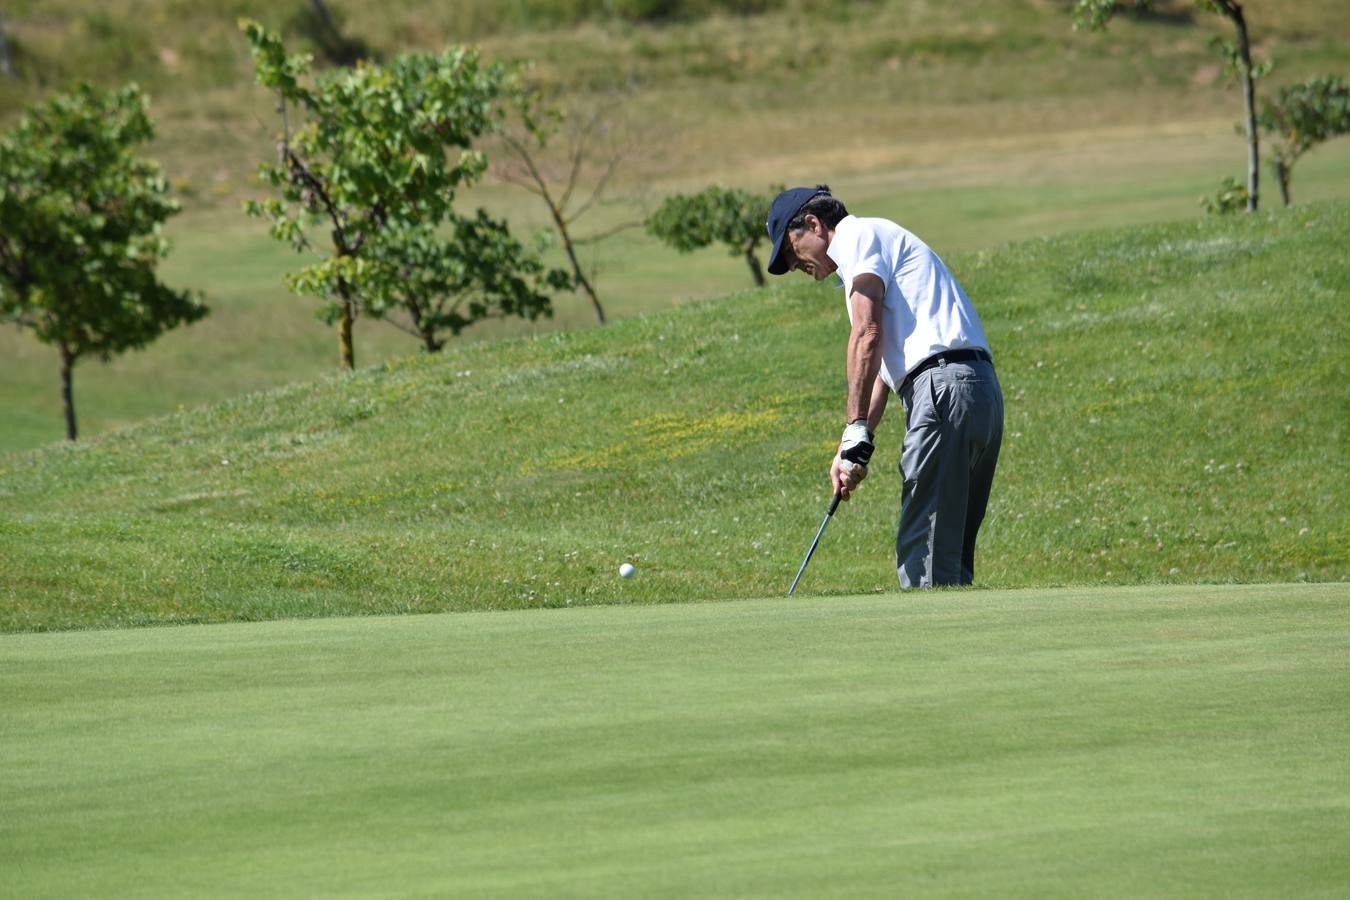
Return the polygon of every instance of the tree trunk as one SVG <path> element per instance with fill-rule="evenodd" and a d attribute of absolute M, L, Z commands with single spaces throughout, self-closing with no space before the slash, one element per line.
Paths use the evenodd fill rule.
<path fill-rule="evenodd" d="M 414 331 L 419 335 L 427 352 L 432 353 L 438 352 L 444 347 L 444 341 L 436 340 L 436 331 L 433 325 L 429 322 L 424 323 L 424 317 L 420 303 L 413 297 L 409 297 L 406 303 L 413 326 Z"/>
<path fill-rule="evenodd" d="M 1236 32 L 1245 107 L 1245 127 L 1248 146 L 1247 212 L 1255 212 L 1258 206 L 1259 180 L 1259 149 L 1256 116 L 1255 90 L 1249 40 L 1242 6 L 1234 0 L 1220 0 L 1224 14 L 1233 22 Z"/>
<path fill-rule="evenodd" d="M 66 427 L 66 436 L 69 441 L 75 441 L 77 437 L 77 427 L 75 410 L 73 398 L 73 367 L 76 359 L 71 353 L 66 344 L 63 342 L 58 345 L 60 355 L 61 385 L 61 390 Z"/>
<path fill-rule="evenodd" d="M 340 41 L 342 37 L 335 25 L 329 12 L 323 0 L 311 0 L 311 6 L 315 13 L 317 19 L 330 36 L 335 38 Z"/>
<path fill-rule="evenodd" d="M 1291 206 L 1290 187 L 1292 168 L 1289 163 L 1283 160 L 1276 160 L 1275 167 L 1277 179 L 1284 207 Z"/>
<path fill-rule="evenodd" d="M 355 303 L 350 294 L 350 289 L 344 281 L 339 280 L 338 287 L 341 298 L 341 313 L 339 322 L 340 368 L 350 372 L 354 370 L 355 364 L 354 359 L 353 326 L 355 318 Z"/>
<path fill-rule="evenodd" d="M 0 19 L 0 73 L 12 77 L 14 73 L 11 49 L 8 42 L 2 17 Z"/>
<path fill-rule="evenodd" d="M 324 0 L 309 0 L 319 29 L 318 42 L 325 56 L 332 62 L 345 67 L 354 66 L 366 53 L 367 48 L 362 41 L 349 39 L 341 32 L 329 11 Z"/>
<path fill-rule="evenodd" d="M 753 245 L 745 249 L 744 253 L 747 264 L 750 269 L 752 276 L 757 287 L 764 287 L 766 283 L 765 276 L 763 272 L 761 264 L 753 250 Z"/>
<path fill-rule="evenodd" d="M 575 276 L 578 282 L 586 293 L 595 313 L 597 324 L 602 325 L 606 323 L 605 313 L 596 293 L 589 281 L 585 276 L 574 256 L 569 249 L 569 255 L 572 255 L 572 261 Z"/>
<path fill-rule="evenodd" d="M 574 245 L 569 233 L 566 222 L 556 204 L 546 196 L 557 229 L 564 242 L 564 247 L 573 271 L 575 280 L 587 294 L 596 316 L 598 325 L 604 325 L 606 321 L 603 308 L 593 287 L 586 277 L 577 257 Z"/>
<path fill-rule="evenodd" d="M 429 327 L 420 330 L 424 345 L 425 350 L 429 353 L 438 353 L 443 349 L 445 341 L 437 340 L 435 330 Z"/>

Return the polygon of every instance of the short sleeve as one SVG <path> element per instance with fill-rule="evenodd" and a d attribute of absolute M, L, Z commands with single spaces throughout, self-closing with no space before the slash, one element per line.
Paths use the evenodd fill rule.
<path fill-rule="evenodd" d="M 885 283 L 889 282 L 893 272 L 883 253 L 883 241 L 874 228 L 863 220 L 855 220 L 850 234 L 846 236 L 847 244 L 847 252 L 852 261 L 849 271 L 852 280 L 863 274 L 874 274 Z M 847 284 L 845 289 L 852 290 L 852 284 Z"/>

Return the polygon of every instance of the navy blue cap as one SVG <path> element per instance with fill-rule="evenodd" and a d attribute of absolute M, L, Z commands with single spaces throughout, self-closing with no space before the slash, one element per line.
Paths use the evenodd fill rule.
<path fill-rule="evenodd" d="M 786 190 L 779 194 L 772 204 L 766 225 L 768 235 L 772 248 L 768 270 L 769 274 L 778 275 L 784 274 L 789 270 L 782 251 L 788 225 L 806 203 L 818 196 L 831 196 L 828 191 L 815 188 L 799 187 Z"/>

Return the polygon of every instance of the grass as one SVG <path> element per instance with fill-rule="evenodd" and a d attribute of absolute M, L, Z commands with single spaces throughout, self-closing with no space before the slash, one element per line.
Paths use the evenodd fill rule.
<path fill-rule="evenodd" d="M 874 477 L 832 523 L 795 600 L 758 599 L 784 592 L 827 502 L 822 470 L 838 427 L 844 318 L 838 292 L 793 281 L 712 301 L 746 279 L 740 261 L 711 252 L 680 258 L 627 231 L 594 256 L 613 326 L 588 330 L 586 307 L 563 298 L 553 324 L 489 326 L 434 359 L 372 322 L 358 326 L 358 374 L 333 376 L 334 339 L 278 281 L 294 261 L 236 212 L 274 130 L 232 20 L 281 13 L 248 0 L 15 0 L 4 14 L 20 77 L 0 80 L 0 123 L 67 78 L 140 79 L 154 94 L 161 135 L 153 148 L 189 211 L 174 223 L 170 282 L 206 289 L 216 315 L 109 366 L 76 370 L 84 442 L 40 447 L 60 434 L 54 359 L 29 337 L 0 331 L 0 618 L 0 864 L 15 895 L 512 895 L 1338 896 L 1350 875 L 1340 841 L 1350 804 L 1343 768 L 1350 530 L 1345 437 L 1350 148 L 1332 143 L 1299 165 L 1294 198 L 1320 204 L 1236 219 L 1197 221 L 1196 200 L 1242 166 L 1236 106 L 1204 44 L 1221 22 L 1118 21 L 1105 36 L 1072 35 L 1061 2 L 787 4 L 748 19 L 716 14 L 653 27 L 597 17 L 589 0 L 330 3 L 360 37 L 386 53 L 478 37 L 489 54 L 536 60 L 535 76 L 582 106 L 626 90 L 622 119 L 639 137 L 598 228 L 638 215 L 662 194 L 708 185 L 830 181 L 857 212 L 898 217 L 947 256 L 981 309 L 1008 397 L 1009 431 L 978 567 L 981 590 L 895 595 L 890 545 L 897 504 L 898 410 L 885 423 Z M 1280 63 L 1269 88 L 1350 62 L 1341 0 L 1248 0 L 1258 52 Z M 471 196 L 529 231 L 542 221 L 528 199 L 490 182 Z"/>
<path fill-rule="evenodd" d="M 957 160 L 940 161 L 932 148 L 912 148 L 905 157 L 871 160 L 878 169 L 849 169 L 842 155 L 828 181 L 859 213 L 897 218 L 948 256 L 999 246 L 1011 241 L 1113 225 L 1195 220 L 1200 216 L 1198 198 L 1215 188 L 1214 158 L 1232 147 L 1223 122 L 1151 137 L 1135 132 L 1083 132 L 1063 146 L 1048 140 L 968 142 Z M 280 276 L 301 261 L 234 210 L 197 210 L 172 221 L 168 231 L 176 246 L 163 271 L 168 283 L 204 289 L 214 310 L 204 322 L 167 334 L 148 348 L 105 364 L 89 359 L 75 369 L 75 392 L 82 436 L 91 437 L 150 417 L 330 374 L 337 366 L 336 332 L 315 319 L 313 301 L 287 293 Z M 622 318 L 720 296 L 750 283 L 742 261 L 716 249 L 680 256 L 639 232 L 625 232 L 601 246 L 591 259 L 600 268 L 599 287 L 609 315 Z M 11 328 L 0 330 L 0 356 L 8 361 L 0 375 L 0 454 L 56 442 L 63 434 L 56 351 Z M 1350 143 L 1323 147 L 1300 165 L 1294 198 L 1350 198 Z M 589 305 L 578 295 L 556 298 L 554 319 L 536 322 L 485 323 L 467 332 L 464 343 L 593 326 Z M 356 330 L 358 366 L 391 362 L 417 352 L 414 340 L 382 323 L 363 320 Z M 538 213 L 508 188 L 489 187 L 474 201 L 508 209 L 525 232 L 544 225 Z M 622 204 L 597 217 L 595 228 L 641 214 L 641 206 Z M 1156 171 L 1158 158 L 1170 160 L 1164 171 Z"/>
<path fill-rule="evenodd" d="M 825 464 L 836 440 L 843 393 L 844 312 L 837 289 L 786 279 L 771 288 L 621 321 L 611 327 L 481 344 L 255 394 L 159 419 L 85 443 L 7 456 L 0 474 L 0 628 L 11 631 L 229 620 L 766 596 L 784 591 L 826 503 Z M 1340 259 L 1350 233 L 1350 204 L 1336 203 L 1275 214 L 1114 230 L 1031 241 L 953 259 L 992 340 L 1008 405 L 1008 434 L 976 576 L 988 587 L 1174 582 L 1344 580 L 1350 577 L 1346 509 L 1344 297 L 1350 286 Z M 894 409 L 881 427 L 875 476 L 832 525 L 801 590 L 832 593 L 891 590 L 901 416 Z M 625 559 L 643 574 L 632 584 L 613 577 Z"/>
<path fill-rule="evenodd" d="M 1239 117 L 1239 96 L 1225 84 L 1206 41 L 1224 28 L 1217 16 L 1115 22 L 1105 35 L 1074 34 L 1062 4 L 1030 0 L 1006 3 L 775 4 L 775 10 L 744 18 L 716 12 L 654 25 L 596 15 L 596 3 L 397 2 L 375 6 L 330 0 L 349 30 L 386 55 L 474 38 L 490 56 L 535 61 L 534 75 L 568 105 L 608 104 L 630 144 L 610 205 L 582 224 L 587 232 L 641 216 L 666 194 L 718 182 L 762 190 L 771 183 L 828 181 L 860 211 L 898 218 L 948 255 L 1030 237 L 1124 224 L 1196 218 L 1199 196 L 1214 192 L 1222 175 L 1240 175 L 1246 158 L 1231 125 Z M 252 84 L 251 62 L 234 23 L 238 15 L 255 14 L 303 39 L 280 9 L 244 0 L 210 4 L 199 0 L 19 0 L 4 15 L 20 76 L 0 83 L 0 123 L 12 119 L 23 104 L 77 76 L 108 84 L 135 77 L 152 92 L 160 136 L 151 149 L 189 211 L 168 229 L 178 248 L 163 273 L 172 285 L 203 289 L 215 311 L 209 319 L 107 365 L 88 360 L 76 369 L 76 399 L 84 435 L 94 436 L 145 418 L 321 376 L 336 366 L 335 336 L 313 318 L 311 302 L 286 294 L 280 278 L 297 260 L 238 212 L 240 199 L 261 194 L 253 173 L 273 152 L 273 102 Z M 680 257 L 637 232 L 626 232 L 594 252 L 602 297 L 614 317 L 658 310 L 732 291 L 748 281 L 742 263 L 717 251 Z M 1265 89 L 1350 63 L 1350 30 L 1338 0 L 1250 0 L 1246 7 L 1259 53 L 1279 62 Z M 55 355 L 28 335 L 0 330 L 0 453 L 53 443 L 63 435 Z M 1350 197 L 1350 142 L 1332 143 L 1300 163 L 1294 189 L 1299 202 Z M 473 328 L 463 341 L 589 326 L 590 311 L 579 297 L 559 297 L 554 321 Z M 533 197 L 493 182 L 471 196 L 527 233 L 546 224 Z M 357 333 L 360 363 L 387 362 L 415 352 L 417 344 L 384 325 L 363 322 Z M 804 120 L 830 138 L 801 153 Z M 828 54 L 828 67 L 802 66 L 811 53 Z"/>
<path fill-rule="evenodd" d="M 0 752 L 0 858 L 10 893 L 33 898 L 92 895 L 559 896 L 1339 896 L 1350 873 L 1342 842 L 1350 798 L 1343 767 L 1350 597 L 1342 584 L 908 594 L 431 617 L 372 618 L 0 637 L 0 709 L 8 726 Z"/>

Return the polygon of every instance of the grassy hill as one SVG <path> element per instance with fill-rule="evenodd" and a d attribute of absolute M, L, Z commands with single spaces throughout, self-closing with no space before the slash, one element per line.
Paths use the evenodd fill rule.
<path fill-rule="evenodd" d="M 345 31 L 384 56 L 473 39 L 492 57 L 534 61 L 533 73 L 570 109 L 608 108 L 628 149 L 609 200 L 582 223 L 587 234 L 639 218 L 667 194 L 717 182 L 761 190 L 770 183 L 831 183 L 859 212 L 898 217 L 945 253 L 978 250 L 1021 238 L 1200 216 L 1197 200 L 1246 164 L 1243 146 L 1232 130 L 1241 106 L 1207 42 L 1226 26 L 1183 0 L 1159 3 L 1162 15 L 1121 19 L 1102 35 L 1074 33 L 1061 0 L 915 2 L 891 0 L 847 4 L 726 2 L 624 3 L 565 0 L 360 3 L 329 0 Z M 280 276 L 298 261 L 238 212 L 241 199 L 259 195 L 255 167 L 273 154 L 273 102 L 252 84 L 251 64 L 234 20 L 252 14 L 285 31 L 293 46 L 313 46 L 302 3 L 266 4 L 252 0 L 16 0 L 3 13 L 18 77 L 0 80 L 0 123 L 8 123 L 25 103 L 78 76 L 109 85 L 134 77 L 151 92 L 160 135 L 148 152 L 160 161 L 186 210 L 167 230 L 177 249 L 163 272 L 171 284 L 205 291 L 213 316 L 106 366 L 90 361 L 76 368 L 76 393 L 84 435 L 93 435 L 155 415 L 319 376 L 336 366 L 335 337 L 312 317 L 312 303 L 285 293 Z M 610 314 L 631 315 L 719 295 L 747 283 L 743 263 L 715 249 L 682 257 L 631 230 L 593 248 L 589 258 Z M 1350 21 L 1340 0 L 1247 0 L 1257 55 L 1277 62 L 1263 92 L 1318 72 L 1350 73 Z M 26 335 L 3 328 L 0 338 L 0 453 L 56 441 L 62 433 L 55 354 Z M 1297 168 L 1295 202 L 1350 197 L 1350 140 L 1319 147 Z M 524 234 L 544 226 L 546 215 L 532 197 L 493 178 L 465 199 L 505 216 Z M 554 321 L 475 327 L 463 342 L 588 326 L 591 312 L 583 299 L 563 295 Z M 379 323 L 361 323 L 356 336 L 360 364 L 399 359 L 417 350 L 414 341 Z M 1267 206 L 1277 197 L 1268 177 Z"/>
<path fill-rule="evenodd" d="M 844 315 L 839 291 L 790 279 L 771 288 L 625 320 L 608 328 L 486 343 L 233 399 L 83 442 L 6 456 L 0 464 L 0 627 L 10 631 L 345 614 L 642 603 L 770 595 L 784 591 L 826 505 L 825 466 L 837 435 L 843 400 Z M 976 576 L 987 587 L 1175 582 L 1337 580 L 1350 578 L 1346 508 L 1346 297 L 1350 276 L 1341 260 L 1350 235 L 1350 204 L 1337 202 L 1279 214 L 1115 230 L 1031 241 L 951 259 L 985 319 L 1008 402 L 1008 434 Z M 898 494 L 899 413 L 894 409 L 880 431 L 877 474 L 831 524 L 801 590 L 853 593 L 894 588 L 891 551 Z M 622 561 L 636 563 L 637 579 L 616 577 Z"/>

